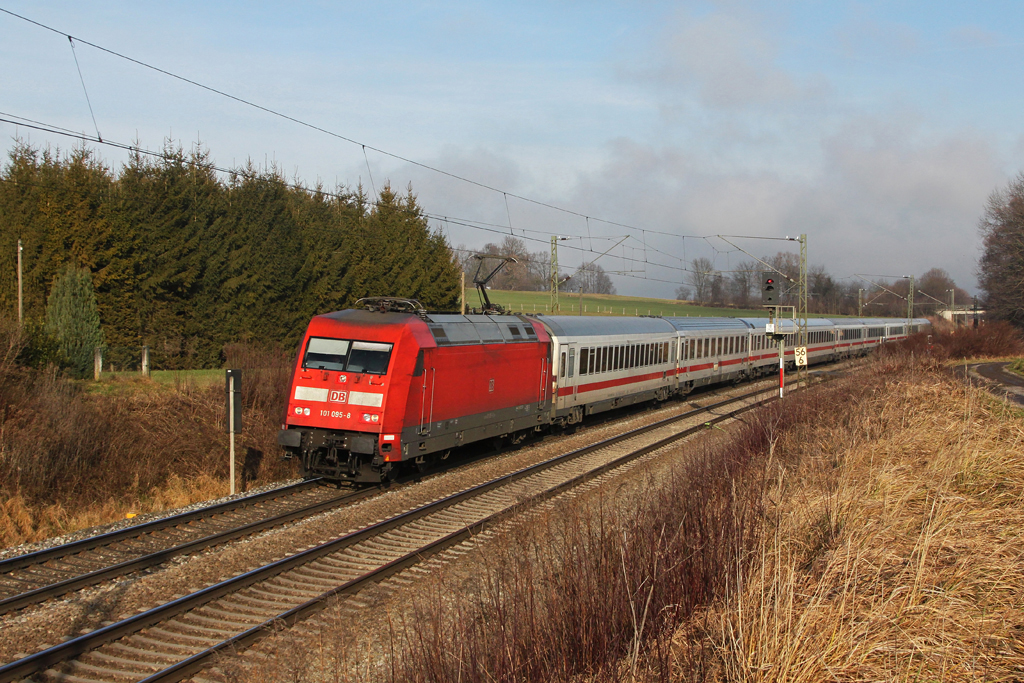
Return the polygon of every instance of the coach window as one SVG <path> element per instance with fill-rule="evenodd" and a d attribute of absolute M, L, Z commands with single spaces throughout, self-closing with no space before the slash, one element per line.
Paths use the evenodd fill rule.
<path fill-rule="evenodd" d="M 606 372 L 608 368 L 608 355 L 609 347 L 601 347 L 601 364 L 599 372 Z"/>
<path fill-rule="evenodd" d="M 615 360 L 614 369 L 619 371 L 622 367 L 622 346 L 615 346 Z"/>
<path fill-rule="evenodd" d="M 626 369 L 626 360 L 625 362 L 627 347 L 623 345 L 619 345 L 619 354 L 618 369 Z"/>
<path fill-rule="evenodd" d="M 564 378 L 566 369 L 566 352 L 561 352 L 560 363 L 559 377 Z"/>

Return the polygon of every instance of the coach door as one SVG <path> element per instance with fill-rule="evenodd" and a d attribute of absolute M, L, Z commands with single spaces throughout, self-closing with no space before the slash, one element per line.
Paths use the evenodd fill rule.
<path fill-rule="evenodd" d="M 577 397 L 577 390 L 575 373 L 576 359 L 576 347 L 568 344 L 559 344 L 558 365 L 556 382 L 555 407 L 558 409 L 575 405 Z"/>

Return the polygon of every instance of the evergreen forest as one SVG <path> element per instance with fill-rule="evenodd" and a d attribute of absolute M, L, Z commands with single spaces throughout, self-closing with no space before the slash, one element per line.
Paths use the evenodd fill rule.
<path fill-rule="evenodd" d="M 413 297 L 430 310 L 450 310 L 457 306 L 460 267 L 444 236 L 431 229 L 410 187 L 404 194 L 383 186 L 375 202 L 360 189 L 331 191 L 287 181 L 277 168 L 244 167 L 226 175 L 214 170 L 209 152 L 198 147 L 191 153 L 167 144 L 160 158 L 136 153 L 115 172 L 85 145 L 63 152 L 16 141 L 0 173 L 0 315 L 17 316 L 17 241 L 23 244 L 24 310 L 28 329 L 44 330 L 48 299 L 60 275 L 71 267 L 91 273 L 104 342 L 111 352 L 135 356 L 142 345 L 149 346 L 154 367 L 169 369 L 221 367 L 225 343 L 242 342 L 294 348 L 312 315 L 346 308 L 363 296 L 387 295 Z"/>

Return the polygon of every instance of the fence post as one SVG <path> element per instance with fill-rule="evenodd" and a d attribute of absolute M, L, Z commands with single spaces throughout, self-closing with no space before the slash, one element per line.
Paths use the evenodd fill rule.
<path fill-rule="evenodd" d="M 150 371 L 149 346 L 142 346 L 142 362 L 141 366 L 142 370 L 142 375 L 147 378 L 150 377 Z"/>
<path fill-rule="evenodd" d="M 102 370 L 102 347 L 94 347 L 94 380 L 99 381 Z"/>

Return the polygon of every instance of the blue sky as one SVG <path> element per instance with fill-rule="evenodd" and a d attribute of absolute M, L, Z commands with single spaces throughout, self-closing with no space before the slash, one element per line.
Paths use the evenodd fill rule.
<path fill-rule="evenodd" d="M 103 138 L 158 149 L 166 137 L 187 147 L 200 139 L 220 166 L 276 162 L 289 177 L 350 186 L 411 185 L 430 214 L 506 226 L 540 252 L 552 232 L 577 238 L 562 243 L 561 262 L 571 267 L 630 236 L 599 261 L 608 271 L 631 271 L 613 278 L 621 293 L 671 296 L 689 260 L 706 255 L 725 271 L 747 258 L 711 235 L 808 235 L 810 260 L 840 277 L 861 273 L 917 274 L 941 266 L 972 292 L 979 244 L 976 226 L 988 195 L 1024 168 L 1023 3 L 851 2 L 655 2 L 325 3 L 63 2 L 0 0 L 1 7 L 81 38 L 379 148 L 520 196 L 573 210 L 565 214 L 479 188 L 353 145 L 227 100 L 79 44 L 75 49 Z M 94 130 L 68 39 L 0 13 L 0 111 L 92 134 Z M 503 238 L 498 233 L 437 221 L 455 243 L 475 248 Z M 40 145 L 71 146 L 66 138 L 1 123 L 0 144 L 7 150 L 16 134 Z M 790 248 L 790 244 L 747 240 L 736 244 L 758 255 Z M 114 167 L 124 159 L 116 149 L 100 148 L 100 155 Z"/>

